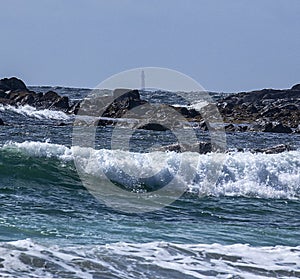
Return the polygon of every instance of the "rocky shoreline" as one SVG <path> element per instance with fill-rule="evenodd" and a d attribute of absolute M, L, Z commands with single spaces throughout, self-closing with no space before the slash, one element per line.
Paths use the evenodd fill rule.
<path fill-rule="evenodd" d="M 249 92 L 243 92 L 230 95 L 217 101 L 216 105 L 224 122 L 224 127 L 226 132 L 240 132 L 251 131 L 279 133 L 300 133 L 300 83 L 290 89 L 282 90 L 266 89 Z M 0 80 L 0 104 L 4 105 L 19 106 L 29 105 L 38 109 L 46 109 L 62 111 L 70 115 L 78 113 L 80 107 L 80 113 L 88 115 L 98 113 L 101 118 L 98 122 L 98 125 L 103 125 L 114 124 L 114 121 L 125 116 L 131 118 L 131 109 L 144 105 L 148 105 L 146 101 L 141 99 L 138 90 L 133 90 L 119 89 L 114 91 L 113 96 L 109 96 L 88 100 L 72 102 L 65 96 L 61 96 L 52 90 L 45 93 L 37 93 L 28 89 L 24 82 L 19 79 L 13 77 L 11 78 L 5 78 Z M 151 123 L 151 116 L 149 116 L 148 122 L 143 125 L 139 124 L 139 128 L 151 130 L 165 130 L 164 123 L 176 123 L 176 119 L 168 119 L 169 115 L 164 112 L 166 106 L 175 110 L 194 126 L 204 130 L 209 130 L 201 114 L 202 110 L 210 111 L 209 105 L 198 111 L 184 107 L 174 107 L 170 105 L 157 105 L 155 113 L 156 117 L 160 117 L 162 124 Z M 111 104 L 103 108 L 104 104 Z"/>

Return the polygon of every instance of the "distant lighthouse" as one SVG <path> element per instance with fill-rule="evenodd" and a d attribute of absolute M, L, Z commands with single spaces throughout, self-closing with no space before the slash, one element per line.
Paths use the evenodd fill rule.
<path fill-rule="evenodd" d="M 145 74 L 143 69 L 141 72 L 141 90 L 145 90 Z"/>

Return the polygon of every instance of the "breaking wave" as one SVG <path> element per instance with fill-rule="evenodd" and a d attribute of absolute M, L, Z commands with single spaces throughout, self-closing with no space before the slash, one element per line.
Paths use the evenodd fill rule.
<path fill-rule="evenodd" d="M 94 176 L 101 180 L 101 172 L 118 184 L 132 190 L 142 186 L 150 191 L 160 183 L 173 179 L 179 187 L 185 187 L 187 193 L 198 196 L 239 196 L 255 198 L 300 199 L 300 150 L 290 151 L 279 154 L 253 154 L 249 152 L 238 152 L 227 154 L 223 167 L 215 184 L 207 186 L 205 178 L 210 168 L 214 167 L 213 161 L 215 157 L 211 154 L 200 155 L 196 153 L 187 153 L 183 158 L 181 153 L 169 152 L 136 153 L 127 151 L 102 149 L 96 150 L 90 148 L 72 147 L 44 142 L 27 141 L 22 143 L 10 142 L 1 147 L 0 152 L 1 166 L 2 170 L 6 169 L 9 176 L 9 170 L 13 167 L 15 172 L 28 172 L 27 166 L 30 161 L 37 168 L 41 168 L 41 159 L 43 163 L 43 169 L 47 168 L 47 164 L 56 164 L 56 169 L 63 177 L 66 164 L 76 175 L 76 169 L 73 162 L 75 155 L 77 160 L 82 161 L 83 170 L 87 175 Z M 178 164 L 184 164 L 185 172 L 178 173 Z M 194 173 L 191 180 L 190 171 Z M 191 170 L 192 165 L 198 166 Z M 33 180 L 35 172 L 31 174 Z"/>

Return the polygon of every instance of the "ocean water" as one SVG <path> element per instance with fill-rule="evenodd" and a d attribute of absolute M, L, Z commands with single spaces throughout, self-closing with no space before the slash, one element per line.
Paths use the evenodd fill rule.
<path fill-rule="evenodd" d="M 0 106 L 0 117 L 9 125 L 0 127 L 0 277 L 69 278 L 269 278 L 300 278 L 300 136 L 296 134 L 244 133 L 230 133 L 226 134 L 228 151 L 224 156 L 224 163 L 215 184 L 208 187 L 205 183 L 205 174 L 213 159 L 212 154 L 187 153 L 185 157 L 187 169 L 190 162 L 196 162 L 193 181 L 186 173 L 174 174 L 175 183 L 186 190 L 176 201 L 158 211 L 127 213 L 108 206 L 84 187 L 74 163 L 74 149 L 80 148 L 72 145 L 72 125 L 74 118 L 63 113 L 49 110 L 37 110 L 29 106 L 19 108 Z M 151 191 L 158 184 L 149 179 L 144 183 L 128 177 L 118 170 L 125 168 L 130 172 L 140 172 L 146 177 L 158 172 L 164 158 L 168 163 L 163 167 L 167 176 L 176 170 L 176 162 L 181 160 L 181 153 L 156 151 L 157 146 L 176 143 L 173 133 L 166 131 L 148 131 L 138 130 L 133 133 L 130 143 L 130 150 L 110 150 L 110 141 L 114 127 L 98 127 L 96 135 L 95 149 L 89 151 L 97 163 L 84 170 L 86 175 L 98 177 L 98 169 L 104 169 L 119 186 L 131 190 Z M 255 154 L 250 152 L 250 148 L 267 147 L 282 143 L 289 144 L 296 150 L 275 154 Z M 57 92 L 75 99 L 83 98 L 90 91 L 79 89 L 55 88 Z M 170 103 L 175 100 L 161 93 L 152 97 L 160 102 Z M 210 135 L 206 132 L 196 131 L 199 140 L 210 140 Z M 196 95 L 193 107 L 200 106 Z M 246 152 L 237 152 L 238 148 L 244 148 Z M 144 99 L 152 100 L 149 93 Z M 86 150 L 82 149 L 78 154 L 85 154 Z M 106 180 L 99 180 L 105 187 Z M 68 125 L 59 126 L 62 122 Z"/>

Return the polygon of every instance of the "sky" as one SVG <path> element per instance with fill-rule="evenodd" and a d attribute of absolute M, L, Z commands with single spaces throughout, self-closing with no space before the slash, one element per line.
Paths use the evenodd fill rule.
<path fill-rule="evenodd" d="M 193 78 L 207 90 L 222 92 L 235 92 L 265 88 L 288 88 L 300 81 L 300 0 L 294 0 L 78 0 L 0 0 L 0 77 L 18 76 L 28 85 L 58 85 L 92 88 L 110 76 L 129 69 L 140 67 L 161 67 L 179 71 Z"/>

